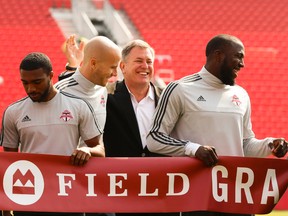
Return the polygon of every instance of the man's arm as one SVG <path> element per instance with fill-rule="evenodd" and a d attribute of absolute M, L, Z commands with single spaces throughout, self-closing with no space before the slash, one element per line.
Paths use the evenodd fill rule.
<path fill-rule="evenodd" d="M 66 70 L 59 75 L 58 78 L 59 81 L 68 77 L 72 76 L 76 70 L 80 65 L 82 61 L 84 56 L 84 52 L 83 52 L 85 44 L 84 40 L 80 42 L 79 47 L 77 44 L 75 35 L 70 35 L 72 36 L 69 36 L 65 43 L 65 46 L 64 53 L 66 57 L 67 61 L 67 63 L 65 67 Z"/>
<path fill-rule="evenodd" d="M 0 143 L 3 148 L 4 151 L 9 152 L 18 152 L 19 146 L 19 141 L 20 137 L 19 136 L 19 132 L 16 124 L 15 123 L 15 119 L 14 119 L 16 116 L 15 112 L 12 107 L 8 107 L 5 111 L 3 115 L 2 122 L 2 126 L 3 126 L 1 130 Z"/>
<path fill-rule="evenodd" d="M 243 144 L 244 148 L 245 156 L 256 157 L 265 157 L 271 155 L 271 154 L 279 158 L 285 156 L 287 152 L 287 141 L 283 138 L 273 138 L 257 139 L 253 137 L 254 138 L 250 138 L 243 140 Z"/>
<path fill-rule="evenodd" d="M 259 139 L 255 138 L 255 134 L 252 130 L 251 115 L 251 106 L 250 99 L 248 96 L 248 104 L 246 112 L 243 119 L 243 132 L 244 136 L 243 143 L 244 155 L 250 157 L 266 157 L 272 154 L 273 155 L 277 157 L 283 157 L 286 155 L 287 151 L 287 141 L 283 138 L 277 138 L 267 137 L 263 139 Z"/>
<path fill-rule="evenodd" d="M 90 103 L 85 100 L 84 100 L 80 98 L 77 99 L 81 100 L 79 104 L 80 115 L 79 128 L 79 132 L 81 139 L 85 141 L 86 146 L 83 146 L 76 148 L 71 156 L 71 163 L 75 165 L 84 165 L 88 161 L 91 156 L 98 157 L 105 157 L 104 145 L 101 141 L 102 133 L 103 135 L 103 130 L 100 126 L 96 118 L 96 115 L 93 108 Z"/>
<path fill-rule="evenodd" d="M 155 112 L 152 127 L 148 136 L 147 137 L 147 146 L 150 151 L 155 153 L 173 156 L 185 156 L 195 157 L 202 161 L 208 166 L 214 166 L 218 161 L 218 157 L 214 148 L 209 146 L 203 146 L 197 143 L 193 143 L 192 141 L 182 140 L 171 137 L 170 135 L 180 117 L 182 116 L 184 108 L 184 103 L 181 89 L 177 83 L 170 83 L 165 89 L 161 96 L 160 100 Z"/>
<path fill-rule="evenodd" d="M 66 64 L 70 67 L 75 68 L 79 67 L 82 61 L 84 56 L 84 52 L 83 52 L 85 44 L 84 40 L 80 42 L 79 47 L 77 44 L 75 35 L 71 35 L 66 41 L 65 55 L 67 59 L 68 64 Z"/>
<path fill-rule="evenodd" d="M 176 139 L 170 136 L 171 132 L 174 128 L 174 127 L 177 122 L 183 108 L 181 98 L 178 94 L 179 92 L 177 83 L 170 83 L 163 91 L 153 117 L 152 127 L 147 137 L 147 146 L 150 151 L 161 154 L 173 156 L 185 156 L 185 145 L 189 142 L 182 140 Z"/>

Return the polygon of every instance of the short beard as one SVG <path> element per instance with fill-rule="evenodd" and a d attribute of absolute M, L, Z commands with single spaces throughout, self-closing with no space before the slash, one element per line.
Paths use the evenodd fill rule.
<path fill-rule="evenodd" d="M 235 84 L 235 80 L 232 76 L 233 74 L 233 70 L 232 70 L 226 66 L 226 61 L 224 61 L 221 67 L 220 72 L 220 79 L 223 83 L 224 84 L 232 86 L 236 85 Z"/>
<path fill-rule="evenodd" d="M 48 86 L 43 93 L 40 98 L 36 101 L 32 99 L 33 102 L 40 102 L 38 103 L 42 102 L 46 102 L 49 95 L 50 91 L 51 84 L 49 80 L 48 82 Z"/>

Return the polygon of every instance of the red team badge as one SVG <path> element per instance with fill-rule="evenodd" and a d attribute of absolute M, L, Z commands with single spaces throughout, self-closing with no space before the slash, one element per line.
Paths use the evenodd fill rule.
<path fill-rule="evenodd" d="M 61 115 L 60 118 L 61 119 L 66 122 L 67 122 L 72 119 L 73 119 L 73 117 L 70 111 L 66 110 L 64 110 Z"/>
<path fill-rule="evenodd" d="M 232 102 L 236 104 L 238 107 L 241 103 L 241 102 L 237 95 L 233 95 L 232 100 Z"/>
<path fill-rule="evenodd" d="M 105 106 L 105 99 L 103 95 L 102 94 L 100 103 L 104 108 Z"/>

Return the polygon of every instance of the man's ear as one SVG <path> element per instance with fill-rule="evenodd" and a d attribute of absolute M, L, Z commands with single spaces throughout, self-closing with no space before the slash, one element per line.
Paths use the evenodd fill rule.
<path fill-rule="evenodd" d="M 119 67 L 121 70 L 124 75 L 125 73 L 125 64 L 122 60 L 121 62 L 120 60 Z"/>
<path fill-rule="evenodd" d="M 223 62 L 224 58 L 225 58 L 225 54 L 220 50 L 215 50 L 214 53 L 216 61 L 219 63 Z"/>
<path fill-rule="evenodd" d="M 96 68 L 97 62 L 96 58 L 91 58 L 90 61 L 90 65 L 92 68 Z"/>
<path fill-rule="evenodd" d="M 50 76 L 51 81 L 54 76 L 54 73 L 55 72 L 51 71 Z"/>

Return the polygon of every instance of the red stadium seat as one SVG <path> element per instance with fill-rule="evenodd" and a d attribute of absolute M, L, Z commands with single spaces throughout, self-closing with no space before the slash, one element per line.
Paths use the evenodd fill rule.
<path fill-rule="evenodd" d="M 47 0 L 43 1 L 27 0 L 9 0 L 9 3 L 1 5 L 0 12 L 0 37 L 2 50 L 0 60 L 2 67 L 0 74 L 4 79 L 4 83 L 0 87 L 1 106 L 0 107 L 0 119 L 2 119 L 2 115 L 4 110 L 11 102 L 24 96 L 25 96 L 21 82 L 19 80 L 19 70 L 18 70 L 21 59 L 30 52 L 38 51 L 46 53 L 51 58 L 56 75 L 62 71 L 65 63 L 65 57 L 61 51 L 60 47 L 65 39 L 62 33 L 54 20 L 49 13 L 49 8 L 55 3 L 60 6 L 63 4 L 69 6 L 70 2 L 69 0 Z"/>

